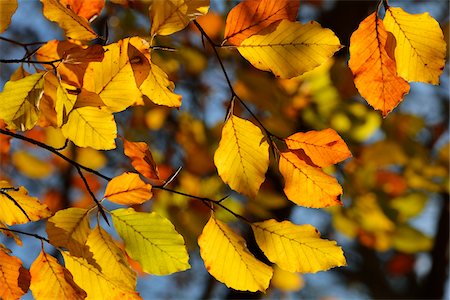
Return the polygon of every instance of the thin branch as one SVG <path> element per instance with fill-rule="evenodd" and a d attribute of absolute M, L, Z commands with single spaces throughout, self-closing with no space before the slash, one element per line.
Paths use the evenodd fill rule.
<path fill-rule="evenodd" d="M 38 42 L 24 43 L 20 42 L 10 39 L 9 39 L 5 37 L 1 37 L 0 35 L 0 40 L 1 40 L 17 45 L 22 47 L 33 46 L 42 45 L 48 43 L 46 42 Z"/>
<path fill-rule="evenodd" d="M 50 65 L 54 67 L 55 67 L 54 64 L 58 62 L 60 62 L 64 59 L 60 59 L 49 61 L 38 61 L 23 59 L 0 59 L 0 63 L 22 63 L 39 64 L 43 64 Z"/>
<path fill-rule="evenodd" d="M 25 232 L 23 231 L 13 229 L 2 227 L 0 227 L 0 230 L 3 230 L 12 232 L 29 236 L 34 237 L 42 241 L 44 241 L 50 244 L 50 240 L 37 234 Z"/>

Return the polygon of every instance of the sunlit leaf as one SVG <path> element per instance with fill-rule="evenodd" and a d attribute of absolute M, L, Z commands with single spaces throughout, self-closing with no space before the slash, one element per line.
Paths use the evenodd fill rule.
<path fill-rule="evenodd" d="M 159 173 L 155 162 L 149 149 L 148 145 L 144 142 L 131 142 L 125 139 L 123 139 L 124 154 L 131 159 L 131 163 L 136 170 L 148 179 L 152 179 L 159 180 Z"/>
<path fill-rule="evenodd" d="M 56 0 L 41 0 L 43 7 L 43 13 L 45 17 L 52 21 L 57 23 L 64 31 L 66 36 L 72 39 L 81 40 L 91 40 L 96 38 L 97 36 L 91 27 L 87 19 L 83 17 L 79 16 L 74 12 L 68 8 L 63 5 L 60 1 Z"/>
<path fill-rule="evenodd" d="M 280 152 L 279 167 L 280 172 L 283 176 L 285 181 L 284 191 L 288 199 L 299 205 L 314 208 L 320 208 L 335 205 L 340 205 L 342 204 L 339 197 L 342 193 L 342 188 L 334 177 L 326 174 L 321 169 L 308 164 L 298 156 L 292 152 Z"/>
<path fill-rule="evenodd" d="M 0 94 L 0 119 L 3 119 L 8 125 L 8 129 L 18 129 L 24 131 L 32 128 L 37 122 L 39 115 L 39 104 L 43 91 L 43 77 L 46 73 L 36 73 L 15 81 L 10 81 L 6 83 L 3 90 Z"/>
<path fill-rule="evenodd" d="M 90 234 L 87 240 L 86 244 L 90 249 L 94 255 L 94 259 L 101 268 L 102 273 L 108 276 L 108 278 L 121 283 L 126 289 L 131 291 L 136 288 L 136 273 L 131 268 L 124 253 L 116 244 L 108 233 L 100 227 L 98 225 Z"/>
<path fill-rule="evenodd" d="M 106 0 L 61 0 L 61 3 L 65 4 L 65 5 L 71 7 L 69 8 L 79 16 L 83 17 L 89 20 L 94 16 L 99 15 L 104 6 Z"/>
<path fill-rule="evenodd" d="M 317 229 L 310 225 L 298 225 L 294 224 L 289 221 L 278 222 L 273 219 L 252 224 L 252 228 L 259 247 L 261 248 L 268 259 L 279 266 L 283 269 L 291 272 L 314 273 L 327 270 L 334 267 L 347 265 L 341 247 L 337 246 L 335 241 L 331 241 L 320 238 L 320 234 Z"/>
<path fill-rule="evenodd" d="M 60 265 L 54 257 L 42 251 L 31 266 L 30 270 L 31 278 L 31 283 L 30 288 L 33 294 L 33 297 L 38 300 L 40 299 L 44 300 L 49 299 L 83 299 L 87 297 L 86 292 L 81 289 L 73 280 L 73 276 L 67 269 Z"/>
<path fill-rule="evenodd" d="M 199 16 L 207 13 L 209 8 L 209 0 L 156 0 L 152 2 L 150 9 L 150 17 L 152 22 L 151 31 L 151 35 L 159 34 L 160 35 L 168 35 L 181 30 L 187 26 L 189 22 Z"/>
<path fill-rule="evenodd" d="M 397 106 L 403 99 L 404 95 L 409 92 L 409 84 L 402 78 L 397 75 L 397 69 L 395 60 L 389 56 L 386 47 L 388 40 L 388 33 L 385 28 L 382 21 L 378 18 L 375 12 L 360 23 L 359 28 L 352 34 L 350 42 L 350 55 L 349 66 L 355 76 L 354 81 L 356 86 L 362 97 L 366 99 L 368 103 L 378 110 L 382 111 L 384 117 Z"/>
<path fill-rule="evenodd" d="M 329 128 L 321 131 L 309 131 L 305 133 L 299 132 L 292 135 L 285 139 L 286 144 L 290 150 L 297 150 L 302 149 L 315 165 L 320 167 L 324 167 L 335 164 L 342 161 L 351 156 L 349 149 L 344 141 L 335 130 Z"/>
<path fill-rule="evenodd" d="M 253 198 L 257 195 L 260 186 L 264 180 L 269 163 L 269 154 L 268 150 L 269 146 L 260 129 L 255 125 L 249 121 L 245 120 L 233 115 L 232 114 L 225 124 L 222 130 L 222 135 L 219 146 L 214 155 L 214 162 L 220 176 L 233 190 Z"/>
<path fill-rule="evenodd" d="M 284 20 L 277 24 L 273 24 L 266 29 L 246 39 L 237 47 L 242 56 L 250 62 L 257 68 L 266 71 L 270 71 L 278 77 L 285 78 L 291 78 L 302 74 L 320 65 L 330 58 L 334 53 L 341 48 L 339 40 L 331 30 L 323 28 L 317 23 L 313 21 L 305 24 Z"/>
<path fill-rule="evenodd" d="M 120 204 L 130 205 L 135 204 L 140 204 L 145 202 L 151 199 L 152 195 L 151 189 L 151 185 L 146 183 L 140 179 L 139 175 L 135 173 L 126 172 L 114 178 L 108 183 L 105 191 L 104 198 L 106 198 L 110 201 Z"/>
<path fill-rule="evenodd" d="M 57 116 L 57 125 L 62 126 L 67 119 L 67 115 L 71 112 L 77 100 L 77 97 L 80 92 L 77 88 L 62 82 L 60 82 L 57 87 L 55 109 Z"/>
<path fill-rule="evenodd" d="M 115 141 L 117 130 L 113 115 L 106 107 L 88 107 L 83 107 L 72 110 L 68 117 L 67 123 L 62 126 L 62 132 L 64 136 L 74 142 L 77 146 L 84 147 L 91 147 L 100 150 L 108 150 L 116 148 Z"/>
<path fill-rule="evenodd" d="M 394 7 L 390 7 L 386 12 L 383 22 L 386 28 L 395 38 L 395 42 L 391 47 L 395 46 L 395 57 L 397 68 L 397 73 L 407 81 L 416 81 L 434 84 L 435 85 L 439 83 L 439 77 L 444 68 L 446 52 L 446 45 L 443 34 L 438 22 L 427 13 L 419 14 L 409 14 L 400 8 Z"/>
<path fill-rule="evenodd" d="M 190 268 L 188 261 L 189 257 L 186 248 L 183 237 L 177 232 L 170 221 L 154 213 L 135 212 L 131 207 L 127 209 L 118 209 L 111 212 L 113 219 L 114 225 L 120 236 L 124 241 L 125 245 L 125 249 L 129 256 L 139 262 L 145 272 L 157 275 L 165 275 L 185 270 Z"/>
<path fill-rule="evenodd" d="M 29 196 L 27 191 L 24 187 L 14 188 L 6 181 L 0 181 L 0 187 L 1 191 L 0 196 L 0 220 L 8 225 L 21 224 L 27 223 L 31 221 L 35 221 L 49 217 L 51 213 L 46 205 L 41 203 L 37 198 Z"/>
<path fill-rule="evenodd" d="M 17 0 L 8 0 L 6 1 L 0 1 L 0 33 L 2 33 L 6 30 L 9 25 L 11 21 L 11 18 L 15 12 L 18 6 Z"/>
<path fill-rule="evenodd" d="M 22 296 L 28 291 L 30 283 L 30 276 L 29 271 L 22 267 L 22 263 L 20 259 L 14 256 L 10 256 L 5 250 L 8 250 L 4 247 L 0 247 L 0 298 L 5 300 L 14 299 L 18 299 Z"/>
<path fill-rule="evenodd" d="M 279 0 L 275 1 L 271 0 L 247 0 L 241 2 L 230 11 L 227 17 L 224 36 L 225 40 L 234 45 L 239 45 L 244 40 L 252 35 L 257 33 L 263 29 L 276 22 L 283 20 L 295 21 L 297 16 L 298 9 L 300 4 L 300 0 Z"/>
<path fill-rule="evenodd" d="M 141 299 L 138 293 L 133 290 L 135 289 L 128 289 L 121 281 L 117 281 L 109 277 L 97 267 L 91 264 L 85 259 L 82 257 L 78 257 L 71 255 L 67 252 L 62 252 L 67 269 L 72 273 L 75 283 L 87 292 L 87 299 Z"/>
<path fill-rule="evenodd" d="M 238 290 L 255 291 L 265 291 L 268 287 L 273 272 L 272 268 L 263 263 L 255 258 L 246 247 L 245 240 L 224 223 L 211 216 L 198 240 L 201 256 L 209 273 L 219 281 L 231 288 Z"/>

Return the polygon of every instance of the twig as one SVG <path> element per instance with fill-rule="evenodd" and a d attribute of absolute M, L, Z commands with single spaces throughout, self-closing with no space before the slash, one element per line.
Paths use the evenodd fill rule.
<path fill-rule="evenodd" d="M 42 241 L 44 241 L 50 244 L 50 240 L 37 234 L 25 232 L 23 231 L 13 229 L 2 227 L 0 227 L 0 230 L 3 230 L 8 231 L 25 235 L 29 236 L 34 237 Z"/>

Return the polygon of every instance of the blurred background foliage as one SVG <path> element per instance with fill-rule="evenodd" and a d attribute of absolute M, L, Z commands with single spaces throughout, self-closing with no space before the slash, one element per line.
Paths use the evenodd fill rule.
<path fill-rule="evenodd" d="M 342 1 L 304 0 L 300 6 L 299 21 L 315 20 L 334 31 L 345 47 L 327 63 L 300 77 L 287 80 L 275 79 L 273 75 L 255 69 L 231 48 L 220 49 L 220 54 L 238 95 L 248 103 L 257 116 L 271 132 L 283 137 L 299 131 L 318 130 L 330 127 L 338 131 L 350 148 L 354 157 L 326 171 L 337 176 L 344 189 L 343 206 L 320 210 L 296 207 L 285 198 L 276 165 L 271 165 L 266 179 L 256 199 L 246 199 L 230 190 L 219 178 L 213 162 L 213 154 L 217 147 L 229 97 L 228 88 L 211 49 L 203 46 L 199 32 L 192 26 L 169 37 L 157 37 L 153 44 L 175 48 L 177 51 L 152 51 L 152 60 L 167 72 L 184 100 L 179 111 L 150 104 L 131 108 L 117 115 L 119 133 L 131 141 L 147 141 L 158 163 L 161 177 L 166 179 L 181 165 L 182 170 L 170 186 L 186 193 L 217 199 L 230 194 L 224 205 L 254 221 L 273 218 L 278 220 L 289 219 L 298 224 L 311 224 L 319 229 L 324 237 L 337 240 L 344 250 L 349 266 L 311 275 L 292 274 L 279 269 L 275 271 L 272 287 L 266 295 L 230 291 L 208 275 L 198 255 L 197 238 L 207 220 L 210 211 L 197 201 L 162 191 L 155 191 L 152 201 L 134 208 L 143 211 L 153 210 L 169 218 L 186 240 L 191 254 L 192 270 L 166 277 L 141 276 L 137 287 L 144 298 L 266 298 L 270 299 L 427 298 L 448 298 L 449 184 L 449 80 L 447 64 L 439 87 L 414 83 L 402 104 L 384 119 L 359 96 L 347 65 L 349 38 L 360 22 L 375 9 L 377 1 Z M 70 206 L 87 207 L 91 205 L 91 199 L 84 189 L 80 179 L 67 163 L 35 147 L 0 136 L 1 177 L 27 187 L 33 196 L 38 196 L 54 211 Z M 102 13 L 93 23 L 97 31 L 107 36 L 110 42 L 129 36 L 149 37 L 148 2 L 122 0 L 129 8 L 108 1 Z M 22 1 L 5 36 L 20 42 L 33 42 L 64 38 L 56 25 L 44 20 L 41 14 L 41 4 L 36 1 Z M 78 148 L 71 145 L 62 152 L 84 165 L 114 176 L 132 167 L 120 149 L 107 152 Z M 210 13 L 197 20 L 216 43 L 222 41 L 226 14 L 238 1 L 212 0 Z M 441 23 L 448 44 L 449 1 L 406 1 L 390 1 L 391 6 L 400 6 L 412 13 L 428 12 Z M 14 240 L 2 238 L 2 242 L 24 259 L 25 267 L 29 266 L 39 251 L 40 244 L 25 237 L 22 250 L 13 246 Z M 37 127 L 25 134 L 55 147 L 64 146 L 64 139 L 58 129 Z M 1 58 L 21 58 L 21 48 L 0 41 Z M 92 189 L 100 195 L 104 189 L 104 183 L 90 174 L 86 174 Z M 244 233 L 250 249 L 258 252 L 249 229 L 236 222 L 236 226 Z M 1 78 L 3 86 L 17 66 L 2 65 Z M 219 218 L 232 223 L 237 220 L 224 211 L 217 211 Z M 44 232 L 40 223 L 26 226 L 26 230 Z M 250 120 L 246 112 L 236 107 L 235 113 Z"/>

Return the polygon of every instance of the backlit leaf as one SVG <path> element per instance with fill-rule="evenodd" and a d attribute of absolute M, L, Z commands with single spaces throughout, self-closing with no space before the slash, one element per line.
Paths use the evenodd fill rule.
<path fill-rule="evenodd" d="M 268 287 L 273 272 L 272 268 L 263 263 L 255 258 L 246 247 L 245 240 L 224 223 L 211 216 L 198 240 L 201 256 L 209 273 L 219 281 L 231 288 L 238 290 L 259 291 L 265 291 Z"/>
<path fill-rule="evenodd" d="M 3 119 L 8 125 L 8 129 L 16 129 L 24 131 L 33 128 L 37 121 L 39 116 L 39 104 L 43 91 L 43 86 L 44 80 L 42 80 L 45 73 L 36 73 L 15 81 L 8 81 L 5 85 L 3 90 L 0 94 L 0 119 Z"/>
<path fill-rule="evenodd" d="M 335 52 L 341 48 L 339 40 L 331 30 L 323 28 L 317 23 L 313 21 L 305 24 L 284 20 L 277 24 L 273 24 L 266 29 L 246 39 L 237 47 L 242 56 L 259 69 L 266 71 L 270 71 L 278 77 L 285 78 L 291 78 L 302 74 L 313 69 L 328 60 Z"/>
<path fill-rule="evenodd" d="M 94 255 L 94 259 L 101 268 L 102 273 L 108 276 L 109 278 L 121 283 L 126 289 L 131 291 L 136 288 L 136 273 L 131 268 L 124 253 L 116 244 L 108 233 L 98 226 L 90 233 L 86 244 L 90 249 Z"/>
<path fill-rule="evenodd" d="M 330 128 L 319 131 L 309 131 L 305 133 L 299 132 L 292 135 L 285 139 L 287 146 L 290 150 L 297 150 L 302 149 L 315 165 L 320 167 L 324 167 L 335 164 L 342 161 L 351 156 L 351 154 L 346 144 L 336 131 Z"/>
<path fill-rule="evenodd" d="M 35 221 L 49 217 L 51 213 L 46 205 L 39 202 L 37 198 L 29 196 L 27 191 L 23 186 L 16 189 L 10 185 L 7 181 L 0 181 L 0 188 L 2 191 L 0 194 L 0 220 L 8 225 L 21 224 L 27 223 L 31 221 Z"/>
<path fill-rule="evenodd" d="M 279 0 L 275 1 L 271 0 L 247 0 L 241 2 L 232 9 L 227 16 L 224 37 L 228 42 L 234 45 L 239 45 L 244 40 L 252 35 L 257 33 L 263 29 L 276 22 L 286 19 L 286 20 L 295 21 L 297 16 L 298 9 L 300 4 L 300 0 Z"/>
<path fill-rule="evenodd" d="M 118 209 L 111 212 L 113 219 L 114 225 L 119 235 L 124 241 L 125 245 L 125 249 L 129 256 L 139 262 L 145 272 L 156 275 L 165 275 L 185 270 L 190 268 L 188 261 L 189 258 L 183 237 L 177 232 L 171 222 L 153 212 L 151 213 L 137 212 L 131 208 L 126 209 Z"/>
<path fill-rule="evenodd" d="M 446 52 L 446 45 L 443 34 L 438 22 L 427 13 L 419 14 L 409 14 L 400 8 L 390 7 L 386 12 L 383 22 L 386 28 L 395 38 L 395 57 L 398 75 L 409 81 L 416 81 L 434 84 L 435 85 L 439 83 L 439 77 L 444 68 Z"/>
<path fill-rule="evenodd" d="M 30 288 L 33 294 L 33 297 L 38 300 L 53 299 L 83 299 L 87 297 L 86 292 L 81 289 L 73 280 L 73 276 L 67 269 L 60 265 L 54 257 L 42 251 L 31 266 L 30 270 L 31 276 L 31 283 Z"/>
<path fill-rule="evenodd" d="M 269 154 L 268 150 L 269 146 L 259 128 L 249 121 L 245 120 L 233 115 L 232 114 L 225 124 L 222 130 L 222 135 L 219 146 L 214 155 L 214 162 L 221 178 L 234 190 L 247 196 L 254 198 L 257 194 L 260 187 L 265 178 L 265 174 L 269 164 Z"/>
<path fill-rule="evenodd" d="M 385 28 L 382 21 L 378 18 L 376 11 L 360 23 L 359 28 L 352 34 L 350 42 L 350 55 L 349 66 L 354 75 L 354 82 L 362 97 L 366 99 L 368 103 L 378 110 L 382 111 L 384 117 L 397 106 L 402 100 L 405 94 L 409 92 L 409 84 L 402 78 L 397 75 L 397 71 L 396 62 L 389 55 L 386 49 L 386 45 L 388 40 L 388 33 Z"/>
<path fill-rule="evenodd" d="M 92 18 L 94 16 L 99 15 L 104 6 L 105 2 L 105 0 L 61 0 L 61 3 L 69 6 L 71 10 L 77 14 L 77 15 L 85 18 L 88 20 Z"/>
<path fill-rule="evenodd" d="M 7 1 L 0 1 L 0 33 L 2 33 L 6 30 L 10 23 L 11 22 L 11 18 L 15 12 L 18 6 L 17 0 L 9 0 Z"/>
<path fill-rule="evenodd" d="M 130 205 L 135 204 L 140 204 L 151 199 L 152 195 L 151 189 L 151 185 L 146 183 L 140 179 L 139 175 L 135 173 L 126 172 L 114 178 L 108 183 L 105 191 L 104 198 L 106 198 L 110 201 L 120 204 Z"/>
<path fill-rule="evenodd" d="M 326 174 L 319 168 L 312 166 L 308 164 L 298 156 L 292 152 L 280 152 L 279 169 L 285 180 L 285 184 L 284 191 L 288 199 L 299 205 L 314 208 L 320 208 L 335 205 L 340 205 L 342 204 L 338 197 L 342 194 L 342 188 L 334 177 Z"/>
<path fill-rule="evenodd" d="M 89 251 L 85 245 L 90 232 L 89 221 L 89 213 L 87 209 L 79 208 L 68 208 L 63 210 L 59 210 L 55 215 L 48 219 L 46 229 L 47 234 L 50 241 L 54 246 L 61 247 L 68 249 L 72 255 L 83 256 Z"/>
<path fill-rule="evenodd" d="M 87 292 L 87 299 L 97 300 L 98 299 L 141 299 L 138 293 L 131 289 L 129 289 L 121 282 L 108 277 L 108 274 L 104 273 L 98 268 L 90 263 L 82 257 L 71 256 L 68 252 L 62 252 L 67 269 L 72 273 L 75 283 Z"/>
<path fill-rule="evenodd" d="M 81 40 L 91 40 L 96 38 L 97 36 L 91 27 L 87 19 L 83 17 L 79 16 L 74 12 L 68 8 L 63 5 L 60 1 L 56 0 L 41 0 L 43 7 L 43 13 L 45 17 L 51 21 L 56 22 L 64 31 L 66 36 L 72 39 Z"/>
<path fill-rule="evenodd" d="M 106 107 L 93 107 L 87 106 L 72 110 L 68 117 L 67 123 L 62 126 L 62 132 L 64 136 L 74 142 L 77 146 L 84 147 L 91 147 L 98 150 L 108 150 L 116 148 L 115 141 L 117 130 L 113 115 Z"/>
<path fill-rule="evenodd" d="M 28 291 L 30 283 L 30 276 L 29 271 L 22 267 L 22 263 L 20 259 L 14 256 L 10 256 L 5 250 L 8 250 L 4 247 L 0 247 L 0 298 L 5 300 L 14 299 L 18 299 L 22 296 Z"/>
<path fill-rule="evenodd" d="M 160 35 L 168 35 L 181 30 L 187 26 L 189 22 L 199 16 L 207 13 L 209 8 L 209 0 L 154 0 L 151 5 L 150 10 L 150 17 L 152 22 L 151 31 L 151 35 L 159 34 Z"/>
<path fill-rule="evenodd" d="M 144 176 L 149 179 L 153 179 L 158 180 L 159 176 L 157 166 L 153 158 L 148 146 L 145 142 L 131 142 L 125 139 L 123 139 L 124 154 L 131 159 L 131 163 L 136 170 Z"/>
<path fill-rule="evenodd" d="M 320 233 L 312 225 L 298 225 L 294 224 L 289 221 L 277 222 L 274 218 L 263 222 L 253 223 L 252 226 L 258 246 L 261 248 L 268 259 L 279 266 L 283 269 L 291 272 L 314 273 L 327 270 L 334 267 L 346 265 L 346 261 L 341 248 L 335 242 L 320 238 Z"/>
<path fill-rule="evenodd" d="M 66 120 L 67 120 L 67 116 L 71 111 L 76 103 L 78 94 L 77 88 L 67 84 L 63 82 L 60 82 L 57 87 L 55 109 L 57 117 L 57 125 L 61 127 Z"/>

